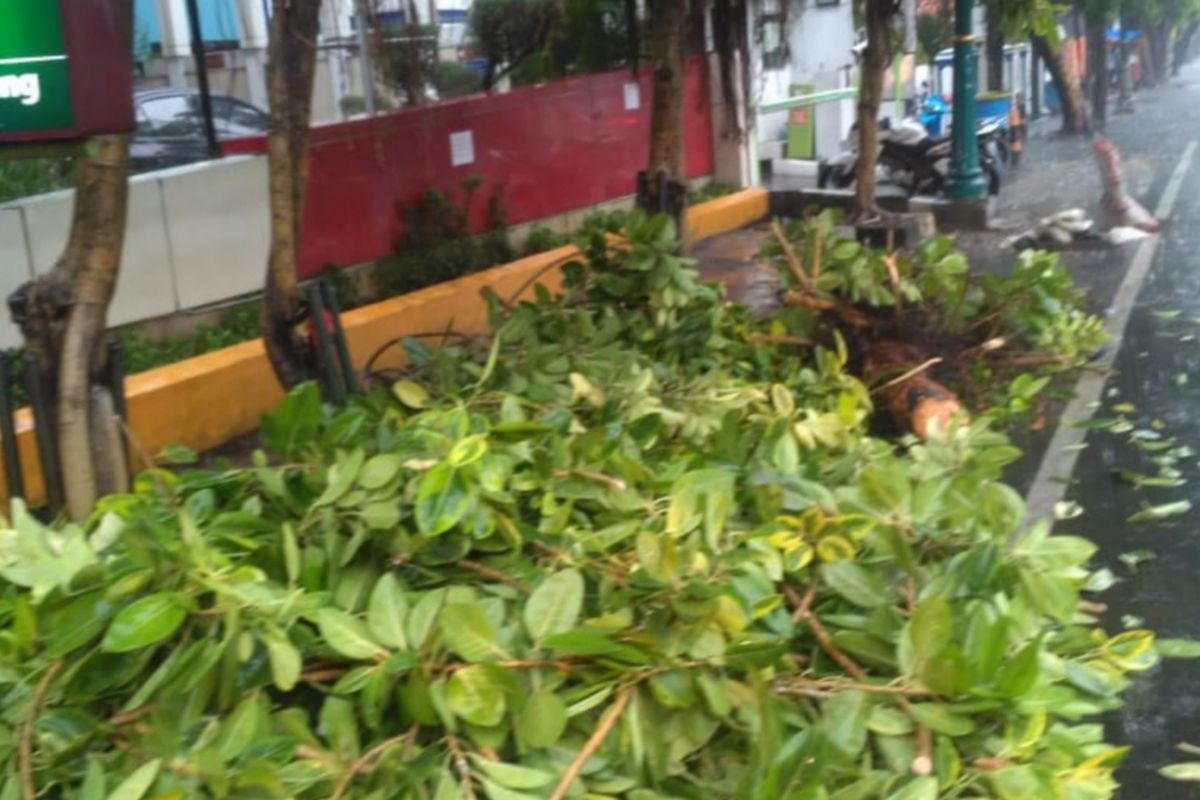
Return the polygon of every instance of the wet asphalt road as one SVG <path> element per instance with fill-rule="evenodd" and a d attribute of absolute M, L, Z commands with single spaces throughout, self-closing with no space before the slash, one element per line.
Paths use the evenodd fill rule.
<path fill-rule="evenodd" d="M 1194 165 L 1186 176 L 1171 218 L 1166 222 L 1151 270 L 1140 292 L 1096 418 L 1126 417 L 1134 431 L 1091 430 L 1066 495 L 1084 508 L 1082 516 L 1058 525 L 1058 531 L 1085 535 L 1101 547 L 1095 564 L 1110 568 L 1120 581 L 1095 599 L 1109 607 L 1101 619 L 1110 635 L 1127 627 L 1150 628 L 1160 636 L 1200 640 L 1200 165 Z M 1135 679 L 1123 708 L 1105 719 L 1109 742 L 1132 745 L 1131 755 L 1119 773 L 1122 800 L 1199 798 L 1200 787 L 1163 780 L 1156 771 L 1167 763 L 1200 759 L 1176 749 L 1181 742 L 1200 746 L 1200 661 L 1168 661 Z M 1200 70 L 1193 65 L 1180 85 L 1161 89 L 1144 103 L 1137 117 L 1120 119 L 1109 129 L 1113 139 L 1138 166 L 1143 198 L 1151 209 L 1188 143 L 1200 138 Z M 1172 467 L 1180 472 L 1181 486 L 1136 488 L 1114 476 L 1114 469 L 1157 475 L 1161 466 L 1152 460 L 1166 451 L 1148 451 L 1135 443 L 1136 436 L 1158 436 L 1190 448 Z M 1193 510 L 1161 521 L 1127 522 L 1142 507 L 1188 500 Z M 1119 557 L 1134 551 L 1148 551 L 1154 556 L 1133 569 Z"/>

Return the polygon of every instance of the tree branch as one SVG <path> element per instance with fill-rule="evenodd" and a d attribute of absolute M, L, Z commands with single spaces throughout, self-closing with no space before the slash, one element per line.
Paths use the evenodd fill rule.
<path fill-rule="evenodd" d="M 60 659 L 52 662 L 35 689 L 21 727 L 18 754 L 18 763 L 20 786 L 23 800 L 36 800 L 37 793 L 33 775 L 33 744 L 36 722 L 50 686 L 64 666 L 64 661 Z"/>
<path fill-rule="evenodd" d="M 605 712 L 596 728 L 583 747 L 569 765 L 548 800 L 562 800 L 584 765 L 594 754 L 618 720 L 628 703 L 636 685 L 630 684 L 622 689 L 611 706 Z"/>
<path fill-rule="evenodd" d="M 811 611 L 811 606 L 817 592 L 817 581 L 815 575 L 805 596 L 801 598 L 795 588 L 787 584 L 783 586 L 784 592 L 788 599 L 796 608 L 792 616 L 793 622 L 804 621 L 812 632 L 822 650 L 856 680 L 864 683 L 867 678 L 866 671 L 839 649 L 821 623 Z"/>

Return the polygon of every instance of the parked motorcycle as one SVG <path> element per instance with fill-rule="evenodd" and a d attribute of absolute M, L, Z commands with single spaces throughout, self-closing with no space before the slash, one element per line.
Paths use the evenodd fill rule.
<path fill-rule="evenodd" d="M 917 194 L 940 194 L 944 189 L 950 167 L 952 144 L 949 136 L 931 137 L 919 120 L 909 117 L 894 125 L 888 119 L 880 120 L 878 165 L 884 179 L 904 189 L 909 196 Z M 1001 185 L 1000 164 L 1006 158 L 1006 148 L 1002 149 L 1003 131 L 995 121 L 981 121 L 977 134 L 980 164 L 986 178 L 989 194 L 998 194 Z M 851 135 L 839 155 L 818 164 L 818 187 L 848 188 L 855 180 L 858 158 L 856 128 L 852 128 Z"/>

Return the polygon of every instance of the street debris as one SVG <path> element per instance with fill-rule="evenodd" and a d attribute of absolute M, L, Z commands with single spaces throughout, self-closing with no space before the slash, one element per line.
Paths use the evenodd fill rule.
<path fill-rule="evenodd" d="M 1124 184 L 1124 174 L 1120 161 L 1120 155 L 1115 145 L 1108 138 L 1098 138 L 1092 143 L 1101 173 L 1104 189 L 1101 200 L 1102 226 L 1107 231 L 1127 227 L 1150 233 L 1157 233 L 1161 227 L 1158 220 L 1128 194 Z"/>

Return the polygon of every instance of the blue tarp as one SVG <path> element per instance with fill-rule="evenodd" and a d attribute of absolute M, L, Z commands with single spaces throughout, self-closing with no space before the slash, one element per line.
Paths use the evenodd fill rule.
<path fill-rule="evenodd" d="M 241 37 L 235 0 L 198 0 L 202 35 L 205 42 L 236 41 Z M 151 45 L 160 44 L 162 39 L 156 0 L 135 0 L 134 22 L 135 28 L 135 41 Z M 138 53 L 138 58 L 144 58 L 146 54 Z"/>

